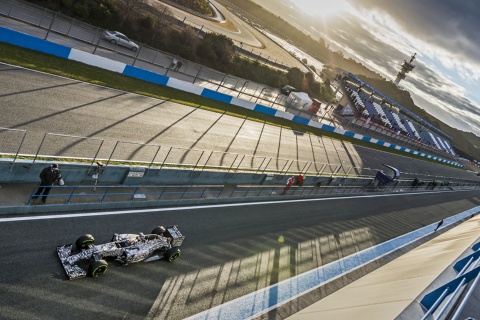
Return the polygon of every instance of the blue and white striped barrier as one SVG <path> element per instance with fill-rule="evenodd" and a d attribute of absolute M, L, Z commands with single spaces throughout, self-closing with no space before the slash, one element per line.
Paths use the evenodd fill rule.
<path fill-rule="evenodd" d="M 198 95 L 206 98 L 222 102 L 251 110 L 268 115 L 285 119 L 298 123 L 364 141 L 437 161 L 459 167 L 465 167 L 461 164 L 437 157 L 369 137 L 317 122 L 301 117 L 265 106 L 247 101 L 184 81 L 169 77 L 123 63 L 89 53 L 76 49 L 71 48 L 44 40 L 3 27 L 0 27 L 0 41 L 33 50 L 42 52 L 66 59 L 73 60 L 83 63 L 126 75 L 130 77 L 173 88 Z"/>

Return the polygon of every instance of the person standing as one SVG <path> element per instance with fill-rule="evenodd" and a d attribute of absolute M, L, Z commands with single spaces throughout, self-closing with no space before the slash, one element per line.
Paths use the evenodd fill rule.
<path fill-rule="evenodd" d="M 177 63 L 175 69 L 174 67 L 174 71 L 179 71 L 180 67 L 181 69 L 182 64 L 183 64 L 181 60 L 180 59 Z"/>
<path fill-rule="evenodd" d="M 291 176 L 287 181 L 283 191 L 282 194 L 282 195 L 286 194 L 286 192 L 290 189 L 293 184 L 295 180 L 295 177 L 293 176 Z"/>
<path fill-rule="evenodd" d="M 176 64 L 177 66 L 177 61 L 175 57 L 174 57 L 171 62 L 170 66 L 169 67 L 170 69 L 175 68 Z"/>
<path fill-rule="evenodd" d="M 54 182 L 58 181 L 61 177 L 61 173 L 58 167 L 58 164 L 53 164 L 44 168 L 41 172 L 39 176 L 41 180 L 40 185 L 38 189 L 32 199 L 35 199 L 39 197 L 39 195 L 43 193 L 42 198 L 42 202 L 45 203 L 48 195 Z"/>

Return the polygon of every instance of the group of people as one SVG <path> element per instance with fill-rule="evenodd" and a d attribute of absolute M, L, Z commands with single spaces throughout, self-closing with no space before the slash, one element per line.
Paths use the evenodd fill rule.
<path fill-rule="evenodd" d="M 179 71 L 179 70 L 183 64 L 184 63 L 180 60 L 175 59 L 177 58 L 173 58 L 169 67 L 169 69 L 173 69 L 175 71 Z"/>
<path fill-rule="evenodd" d="M 286 184 L 282 193 L 282 195 L 286 194 L 286 193 L 291 187 L 294 183 L 299 186 L 302 186 L 304 181 L 304 176 L 300 174 L 301 175 L 296 176 L 292 176 L 288 178 Z"/>

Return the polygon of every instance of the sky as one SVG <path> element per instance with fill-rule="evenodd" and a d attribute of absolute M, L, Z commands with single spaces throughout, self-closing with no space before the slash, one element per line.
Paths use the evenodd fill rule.
<path fill-rule="evenodd" d="M 406 79 L 401 81 L 400 86 L 411 93 L 416 105 L 452 127 L 480 135 L 480 18 L 480 1 L 475 0 L 319 0 L 253 0 L 316 39 L 322 37 L 334 51 L 341 50 L 345 56 L 353 58 L 389 80 L 394 80 L 403 60 L 409 60 L 412 54 L 417 53 L 414 70 L 408 74 Z"/>

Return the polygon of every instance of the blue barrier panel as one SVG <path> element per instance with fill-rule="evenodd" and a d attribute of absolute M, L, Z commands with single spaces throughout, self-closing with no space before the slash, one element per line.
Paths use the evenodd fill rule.
<path fill-rule="evenodd" d="M 473 262 L 474 261 L 480 257 L 480 251 L 475 251 L 475 252 L 471 254 L 456 262 L 453 267 L 457 272 L 460 272 L 469 261 L 471 258 Z M 473 247 L 472 248 L 473 250 Z"/>
<path fill-rule="evenodd" d="M 225 94 L 221 93 L 208 89 L 205 88 L 202 92 L 201 96 L 214 100 L 223 102 L 229 104 L 231 101 L 233 97 Z"/>
<path fill-rule="evenodd" d="M 406 151 L 406 148 L 405 147 L 401 147 L 400 150 L 404 152 Z"/>
<path fill-rule="evenodd" d="M 344 134 L 345 136 L 350 137 L 354 137 L 355 133 L 348 131 L 347 130 Z"/>
<path fill-rule="evenodd" d="M 335 131 L 336 127 L 331 126 L 327 125 L 322 125 L 322 128 L 321 129 L 326 131 L 333 132 Z"/>
<path fill-rule="evenodd" d="M 384 146 L 385 142 L 381 141 L 377 141 L 378 146 L 379 145 Z"/>
<path fill-rule="evenodd" d="M 310 121 L 311 120 L 302 117 L 296 116 L 294 116 L 292 120 L 293 121 L 301 124 L 308 125 Z"/>
<path fill-rule="evenodd" d="M 391 143 L 390 148 L 391 148 L 395 149 L 397 146 L 398 145 L 392 144 Z"/>
<path fill-rule="evenodd" d="M 477 251 L 480 249 L 480 242 L 476 243 L 476 244 L 472 246 L 472 250 Z"/>
<path fill-rule="evenodd" d="M 428 294 L 422 299 L 420 303 L 428 310 L 431 308 L 440 297 L 445 290 L 447 290 L 447 295 L 453 293 L 463 279 L 466 279 L 466 284 L 473 279 L 475 279 L 478 274 L 480 270 L 480 267 L 478 267 L 466 273 L 438 288 Z"/>
<path fill-rule="evenodd" d="M 2 27 L 0 27 L 0 41 L 25 48 L 41 52 L 63 58 L 68 59 L 71 49 L 71 48 L 61 45 L 47 41 L 42 39 L 18 32 Z"/>
<path fill-rule="evenodd" d="M 366 136 L 363 136 L 361 140 L 369 142 L 371 141 L 371 138 Z"/>
<path fill-rule="evenodd" d="M 139 68 L 127 65 L 124 70 L 123 74 L 128 76 L 146 81 L 161 85 L 166 85 L 168 81 L 169 77 Z"/>
<path fill-rule="evenodd" d="M 277 110 L 272 108 L 266 107 L 262 105 L 257 104 L 254 109 L 254 111 L 269 115 L 274 116 L 276 115 Z"/>

